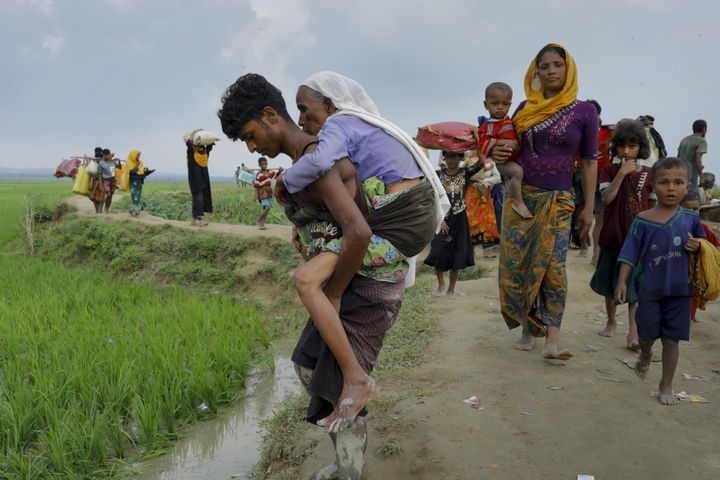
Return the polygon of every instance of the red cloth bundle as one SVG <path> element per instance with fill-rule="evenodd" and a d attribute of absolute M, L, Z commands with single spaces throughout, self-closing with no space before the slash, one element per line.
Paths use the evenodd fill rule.
<path fill-rule="evenodd" d="M 416 142 L 421 146 L 430 149 L 438 149 L 446 151 L 460 153 L 477 148 L 477 128 L 471 124 L 460 122 L 442 122 L 424 126 L 418 128 L 418 132 L 416 138 Z"/>
<path fill-rule="evenodd" d="M 58 178 L 67 177 L 74 178 L 81 164 L 81 160 L 77 158 L 73 158 L 69 159 L 63 159 L 59 165 L 56 168 L 54 172 L 54 176 Z"/>

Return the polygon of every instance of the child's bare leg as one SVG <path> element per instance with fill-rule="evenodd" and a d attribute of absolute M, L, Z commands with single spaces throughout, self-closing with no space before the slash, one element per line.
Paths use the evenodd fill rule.
<path fill-rule="evenodd" d="M 436 290 L 435 295 L 438 296 L 444 295 L 445 285 L 444 274 L 445 273 L 437 269 L 435 270 L 438 281 L 438 286 Z"/>
<path fill-rule="evenodd" d="M 672 382 L 678 362 L 679 354 L 679 340 L 668 338 L 661 339 L 663 345 L 662 356 L 662 374 L 659 386 L 659 403 L 666 405 L 677 405 L 679 401 L 672 391 Z"/>
<path fill-rule="evenodd" d="M 636 351 L 640 348 L 638 341 L 638 335 L 637 326 L 635 318 L 638 307 L 638 302 L 628 303 L 628 324 L 629 322 L 628 333 L 626 339 L 627 348 L 631 350 Z"/>
<path fill-rule="evenodd" d="M 594 216 L 595 221 L 592 232 L 593 246 L 593 254 L 591 262 L 592 265 L 596 265 L 599 257 L 599 252 L 600 248 L 598 243 L 603 221 L 603 214 L 602 212 L 598 214 L 596 213 Z"/>
<path fill-rule="evenodd" d="M 502 164 L 498 164 L 497 167 L 501 174 L 507 178 L 509 178 L 508 187 L 509 193 L 512 200 L 512 207 L 514 211 L 523 218 L 532 218 L 532 214 L 524 202 L 522 195 L 522 181 L 524 174 L 522 167 L 514 161 L 508 161 Z"/>
<path fill-rule="evenodd" d="M 367 402 L 378 394 L 378 388 L 373 380 L 363 369 L 349 344 L 349 340 L 340 320 L 338 312 L 323 291 L 323 287 L 332 274 L 339 258 L 331 252 L 322 252 L 296 270 L 293 277 L 298 294 L 309 313 L 316 327 L 336 359 L 343 375 L 344 385 L 335 410 L 330 417 L 330 424 L 336 420 L 343 422 L 336 426 L 335 431 L 348 426 L 365 406 Z M 327 419 L 323 419 L 321 426 L 329 425 Z"/>
<path fill-rule="evenodd" d="M 610 297 L 605 297 L 605 303 L 607 315 L 607 323 L 604 329 L 597 333 L 601 336 L 608 337 L 613 337 L 616 331 L 617 324 L 616 317 L 616 307 L 615 300 Z"/>
<path fill-rule="evenodd" d="M 655 341 L 653 340 L 639 339 L 639 343 L 641 351 L 640 355 L 637 361 L 634 369 L 637 376 L 642 379 L 646 378 L 652 359 L 652 347 Z"/>
<path fill-rule="evenodd" d="M 260 228 L 261 229 L 266 229 L 265 224 L 271 208 L 270 206 L 264 206 L 259 218 L 258 219 L 257 224 Z"/>
<path fill-rule="evenodd" d="M 454 296 L 455 294 L 455 288 L 458 277 L 459 272 L 456 270 L 450 270 L 449 277 L 449 284 L 447 292 L 448 297 L 449 296 Z"/>

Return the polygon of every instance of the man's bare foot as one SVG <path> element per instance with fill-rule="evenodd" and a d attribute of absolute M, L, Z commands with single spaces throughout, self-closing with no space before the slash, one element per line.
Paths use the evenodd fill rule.
<path fill-rule="evenodd" d="M 525 351 L 529 351 L 533 349 L 535 342 L 535 338 L 525 332 L 523 332 L 520 340 L 514 344 L 514 348 L 518 350 Z"/>
<path fill-rule="evenodd" d="M 332 463 L 312 473 L 308 478 L 308 480 L 337 480 L 339 477 L 339 469 L 337 463 Z"/>
<path fill-rule="evenodd" d="M 578 253 L 578 257 L 586 258 L 588 255 L 588 251 L 587 247 L 581 247 L 580 251 Z"/>
<path fill-rule="evenodd" d="M 355 384 L 345 383 L 339 399 L 339 403 L 333 412 L 327 417 L 318 421 L 318 425 L 325 428 L 331 433 L 336 433 L 350 426 L 356 417 L 369 401 L 375 398 L 379 393 L 379 387 L 371 377 L 367 376 L 364 382 Z"/>
<path fill-rule="evenodd" d="M 626 345 L 628 350 L 635 351 L 639 351 L 640 349 L 639 341 L 637 335 L 633 335 L 629 333 L 628 333 L 626 337 Z"/>
<path fill-rule="evenodd" d="M 607 338 L 613 337 L 616 331 L 617 325 L 616 323 L 608 323 L 603 330 L 602 330 L 597 334 L 604 337 L 609 337 Z"/>
<path fill-rule="evenodd" d="M 644 379 L 646 378 L 652 358 L 652 351 L 642 351 L 636 363 L 634 371 L 639 378 Z"/>
<path fill-rule="evenodd" d="M 528 208 L 522 200 L 516 200 L 514 199 L 512 203 L 512 207 L 515 212 L 523 218 L 528 219 L 534 218 L 532 214 Z"/>
<path fill-rule="evenodd" d="M 438 285 L 437 289 L 433 292 L 432 296 L 435 297 L 443 297 L 445 294 L 445 286 L 443 285 Z"/>
<path fill-rule="evenodd" d="M 679 400 L 672 392 L 668 393 L 665 393 L 659 392 L 658 397 L 659 403 L 663 405 L 670 405 L 670 406 L 679 404 Z"/>
<path fill-rule="evenodd" d="M 551 344 L 546 344 L 543 351 L 543 358 L 547 359 L 562 360 L 568 360 L 574 356 L 570 351 L 564 350 L 559 350 L 557 345 Z"/>

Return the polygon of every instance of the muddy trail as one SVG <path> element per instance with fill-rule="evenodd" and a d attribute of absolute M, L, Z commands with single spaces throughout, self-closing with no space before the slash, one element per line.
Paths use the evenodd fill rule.
<path fill-rule="evenodd" d="M 457 284 L 465 297 L 433 301 L 432 313 L 439 324 L 423 364 L 380 386 L 383 390 L 379 398 L 401 398 L 386 414 L 374 417 L 370 403 L 368 462 L 370 479 L 513 479 L 576 479 L 579 474 L 595 475 L 595 479 L 720 479 L 720 306 L 717 302 L 698 312 L 699 323 L 694 324 L 690 342 L 682 342 L 674 387 L 678 391 L 702 395 L 709 403 L 682 402 L 676 407 L 661 406 L 651 395 L 659 383 L 660 363 L 653 363 L 647 380 L 638 379 L 631 368 L 637 358 L 625 346 L 628 310 L 620 308 L 618 333 L 612 338 L 599 337 L 597 333 L 605 324 L 604 301 L 587 287 L 594 269 L 587 259 L 570 252 L 568 270 L 570 291 L 561 337 L 561 347 L 570 349 L 576 356 L 567 362 L 542 360 L 542 341 L 530 353 L 513 349 L 520 331 L 508 331 L 500 314 L 497 289 L 497 260 L 476 259 L 488 268 L 488 277 Z M 306 426 L 306 441 L 319 443 L 314 453 L 303 465 L 301 479 L 333 458 L 329 440 L 318 427 Z M 480 398 L 479 408 L 472 408 L 462 401 L 474 395 Z M 707 381 L 682 379 L 684 373 L 706 377 Z"/>
<path fill-rule="evenodd" d="M 287 225 L 267 224 L 267 230 L 260 230 L 257 226 L 251 225 L 218 223 L 212 222 L 203 227 L 193 226 L 188 221 L 169 220 L 143 212 L 137 217 L 133 217 L 127 212 L 120 212 L 112 208 L 109 214 L 96 214 L 92 203 L 86 196 L 74 195 L 67 198 L 66 202 L 69 206 L 74 208 L 77 214 L 83 216 L 92 216 L 101 219 L 106 219 L 126 221 L 134 221 L 151 225 L 169 225 L 184 230 L 249 237 L 253 236 L 260 237 L 274 237 L 290 240 L 291 227 Z M 114 198 L 115 203 L 124 196 L 116 194 Z"/>

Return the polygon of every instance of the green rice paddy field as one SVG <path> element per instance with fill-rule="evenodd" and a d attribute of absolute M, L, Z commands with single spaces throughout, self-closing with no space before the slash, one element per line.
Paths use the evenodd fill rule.
<path fill-rule="evenodd" d="M 171 284 L 156 289 L 148 283 L 128 281 L 97 268 L 103 258 L 113 258 L 113 250 L 89 253 L 87 266 L 78 260 L 72 268 L 49 256 L 30 256 L 22 238 L 23 197 L 28 196 L 39 211 L 50 210 L 71 190 L 68 181 L 28 183 L 0 182 L 0 347 L 0 479 L 80 479 L 117 477 L 127 471 L 127 461 L 155 454 L 168 445 L 183 425 L 215 412 L 218 406 L 235 400 L 253 361 L 263 353 L 270 339 L 258 308 L 242 304 L 232 295 L 210 295 Z"/>

